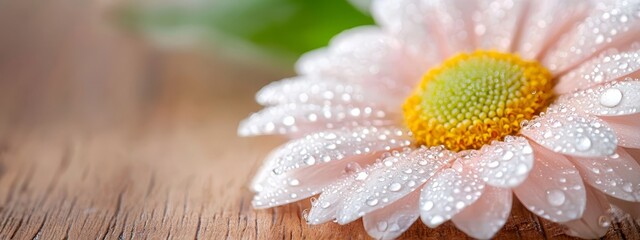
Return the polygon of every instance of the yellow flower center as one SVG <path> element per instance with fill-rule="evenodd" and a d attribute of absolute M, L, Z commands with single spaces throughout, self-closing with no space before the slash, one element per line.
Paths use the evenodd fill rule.
<path fill-rule="evenodd" d="M 526 61 L 513 54 L 490 51 L 479 50 L 469 54 L 461 54 L 454 56 L 428 71 L 412 95 L 408 97 L 403 106 L 405 121 L 419 144 L 430 146 L 443 145 L 449 149 L 456 151 L 471 149 L 478 149 L 494 140 L 501 140 L 506 136 L 518 133 L 522 120 L 529 120 L 546 108 L 553 97 L 553 89 L 552 77 L 548 70 L 536 61 Z"/>

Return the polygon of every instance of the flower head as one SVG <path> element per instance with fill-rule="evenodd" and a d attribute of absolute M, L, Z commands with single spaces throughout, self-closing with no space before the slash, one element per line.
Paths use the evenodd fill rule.
<path fill-rule="evenodd" d="M 257 208 L 278 206 L 320 194 L 306 218 L 311 225 L 333 220 L 345 224 L 362 217 L 368 234 L 377 238 L 396 238 L 419 218 L 429 227 L 435 227 L 450 219 L 461 230 L 475 238 L 490 238 L 504 225 L 511 209 L 513 193 L 532 213 L 567 226 L 567 234 L 594 239 L 605 234 L 609 226 L 608 210 L 614 205 L 636 215 L 640 204 L 640 79 L 640 0 L 581 1 L 519 0 L 440 1 L 436 0 L 379 0 L 373 2 L 372 11 L 380 27 L 362 27 L 346 31 L 335 37 L 328 47 L 305 54 L 297 63 L 298 77 L 269 84 L 257 94 L 257 101 L 267 107 L 241 123 L 239 135 L 283 134 L 294 138 L 270 153 L 251 185 L 256 194 L 252 204 Z"/>

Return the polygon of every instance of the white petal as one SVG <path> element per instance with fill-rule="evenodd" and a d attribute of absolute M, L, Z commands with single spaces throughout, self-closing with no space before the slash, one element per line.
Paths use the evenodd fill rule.
<path fill-rule="evenodd" d="M 620 50 L 613 48 L 604 52 L 597 57 L 581 65 L 578 68 L 571 71 L 561 77 L 558 83 L 555 87 L 556 92 L 562 94 L 592 87 L 596 85 L 615 80 L 631 74 L 640 70 L 640 41 L 629 45 L 627 49 Z"/>
<path fill-rule="evenodd" d="M 588 187 L 587 189 L 586 194 L 586 208 L 582 217 L 582 218 L 563 223 L 567 228 L 566 234 L 571 236 L 578 237 L 585 239 L 595 239 L 603 237 L 607 232 L 611 224 L 611 220 L 608 215 L 607 211 L 610 209 L 610 205 L 605 196 Z"/>
<path fill-rule="evenodd" d="M 581 156 L 585 157 L 594 156 L 605 156 L 613 154 L 617 146 L 617 139 L 615 133 L 606 123 L 599 119 L 591 116 L 577 113 L 571 108 L 562 105 L 549 107 L 545 115 L 525 123 L 521 131 L 522 134 L 547 148 L 559 153 L 575 156 Z"/>
<path fill-rule="evenodd" d="M 532 149 L 528 141 L 523 137 L 509 137 L 504 141 L 494 142 L 490 145 L 485 145 L 478 156 L 477 164 L 473 164 L 479 176 L 488 184 L 493 186 L 509 188 L 517 186 L 524 181 L 533 167 L 534 158 Z"/>
<path fill-rule="evenodd" d="M 370 155 L 379 151 L 389 151 L 397 148 L 408 147 L 412 140 L 410 131 L 400 127 L 362 127 L 349 130 L 330 130 L 311 134 L 301 138 L 288 142 L 276 153 L 272 157 L 277 159 L 276 164 L 271 170 L 276 173 L 285 173 L 293 169 L 305 168 L 317 165 L 321 165 L 337 161 L 348 161 L 350 157 L 361 155 Z"/>
<path fill-rule="evenodd" d="M 618 82 L 617 81 L 593 88 L 575 93 L 560 100 L 568 105 L 573 106 L 580 111 L 590 114 L 600 116 L 614 116 L 627 115 L 637 113 L 640 111 L 640 81 L 628 79 L 624 81 Z"/>
<path fill-rule="evenodd" d="M 357 171 L 347 176 L 346 176 L 324 188 L 321 195 L 316 201 L 312 201 L 312 207 L 309 213 L 306 217 L 307 223 L 314 225 L 321 224 L 335 219 L 340 208 L 341 208 L 345 193 L 349 193 L 354 186 L 354 182 L 361 176 L 369 175 L 364 171 Z"/>
<path fill-rule="evenodd" d="M 352 158 L 348 161 L 341 161 L 326 165 L 292 170 L 285 173 L 278 173 L 272 172 L 264 179 L 260 182 L 261 190 L 257 192 L 252 201 L 253 208 L 267 208 L 286 204 L 308 198 L 319 193 L 328 186 L 347 174 L 348 170 L 351 165 L 370 165 L 377 159 L 377 155 L 367 155 Z"/>
<path fill-rule="evenodd" d="M 365 98 L 365 93 L 361 86 L 342 82 L 330 79 L 321 79 L 310 77 L 297 77 L 274 82 L 262 88 L 256 95 L 256 101 L 263 105 L 275 105 L 291 103 L 308 103 L 321 104 L 325 103 L 346 104 L 350 104 L 356 102 L 363 102 Z"/>
<path fill-rule="evenodd" d="M 416 221 L 419 216 L 418 209 L 419 211 L 418 203 L 419 195 L 419 191 L 415 191 L 401 199 L 383 208 L 367 214 L 363 217 L 363 224 L 368 234 L 375 239 L 394 239 L 398 237 L 403 233 Z"/>
<path fill-rule="evenodd" d="M 297 68 L 299 75 L 317 76 L 343 80 L 355 83 L 364 84 L 372 88 L 384 89 L 388 93 L 399 97 L 396 102 L 400 104 L 403 99 L 412 89 L 415 81 L 419 80 L 424 71 L 422 66 L 417 66 L 406 54 L 398 40 L 383 32 L 377 27 L 360 27 L 345 31 L 332 39 L 327 50 L 315 51 L 302 57 L 297 64 Z"/>
<path fill-rule="evenodd" d="M 524 10 L 528 8 L 528 2 L 523 0 L 482 0 L 477 4 L 479 5 L 478 14 L 473 18 L 477 23 L 475 27 L 475 33 L 478 39 L 478 47 L 482 49 L 495 49 L 500 51 L 507 52 L 511 50 L 511 46 L 519 30 L 521 17 L 524 13 Z"/>
<path fill-rule="evenodd" d="M 431 177 L 441 168 L 454 158 L 454 154 L 441 148 L 420 148 L 413 151 L 407 151 L 400 153 L 396 153 L 367 169 L 369 173 L 366 180 L 358 182 L 355 190 L 346 195 L 341 211 L 339 212 L 338 223 L 345 224 L 350 222 L 368 213 L 384 207 L 409 194 L 417 189 Z"/>
<path fill-rule="evenodd" d="M 526 59 L 534 59 L 538 57 L 547 46 L 557 40 L 561 33 L 568 31 L 577 20 L 583 19 L 586 15 L 587 10 L 591 7 L 589 1 L 579 0 L 538 0 L 534 1 L 530 1 L 530 12 L 522 28 L 518 50 L 522 57 Z"/>
<path fill-rule="evenodd" d="M 512 204 L 512 192 L 510 189 L 498 188 L 487 186 L 479 199 L 456 215 L 452 218 L 452 222 L 456 225 L 456 227 L 471 237 L 481 239 L 490 239 L 503 227 L 506 222 L 510 212 Z"/>
<path fill-rule="evenodd" d="M 323 129 L 330 129 L 346 127 L 369 126 L 388 126 L 400 121 L 396 119 L 391 120 L 389 115 L 394 115 L 371 106 L 364 107 L 345 105 L 328 105 L 298 104 L 292 103 L 281 105 L 267 107 L 253 114 L 241 122 L 238 131 L 238 135 L 243 136 L 250 136 L 276 134 L 298 135 L 298 136 Z"/>
<path fill-rule="evenodd" d="M 539 216 L 554 222 L 565 222 L 577 219 L 581 217 L 586 205 L 586 196 L 585 189 L 578 170 L 563 155 L 554 153 L 543 147 L 536 144 L 532 144 L 534 151 L 536 161 L 533 169 L 527 180 L 514 189 L 514 193 L 527 209 Z"/>
<path fill-rule="evenodd" d="M 624 200 L 640 202 L 640 166 L 623 148 L 618 148 L 616 153 L 608 157 L 592 158 L 585 158 L 573 157 L 574 163 L 579 170 L 585 181 L 597 189 L 613 197 L 619 198 Z"/>
<path fill-rule="evenodd" d="M 589 57 L 611 45 L 620 43 L 636 36 L 640 30 L 640 1 L 634 0 L 618 0 L 614 1 L 601 1 L 596 4 L 595 9 L 585 21 L 561 38 L 543 61 L 544 65 L 555 73 L 561 72 L 568 69 L 585 60 Z"/>
<path fill-rule="evenodd" d="M 461 171 L 451 168 L 444 169 L 426 183 L 422 190 L 420 198 L 420 209 L 421 219 L 429 228 L 434 228 L 448 220 L 468 206 L 475 202 L 481 195 L 485 186 L 483 181 L 469 168 L 463 167 Z"/>

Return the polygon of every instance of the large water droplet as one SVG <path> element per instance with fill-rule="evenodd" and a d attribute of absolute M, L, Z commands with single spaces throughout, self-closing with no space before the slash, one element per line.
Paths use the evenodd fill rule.
<path fill-rule="evenodd" d="M 610 226 L 610 219 L 606 216 L 603 215 L 598 218 L 598 225 L 602 227 L 607 228 Z"/>
<path fill-rule="evenodd" d="M 619 89 L 613 88 L 609 88 L 611 89 L 608 89 L 601 95 L 600 100 L 600 104 L 603 106 L 607 107 L 612 108 L 620 104 L 621 101 L 623 96 L 622 97 L 622 93 Z"/>
<path fill-rule="evenodd" d="M 385 221 L 381 221 L 377 223 L 377 229 L 382 232 L 386 231 L 388 226 L 387 222 Z"/>
<path fill-rule="evenodd" d="M 434 216 L 433 217 L 430 221 L 431 224 L 433 225 L 437 225 L 442 223 L 443 221 L 444 223 L 444 218 L 442 216 L 438 215 Z"/>
<path fill-rule="evenodd" d="M 314 157 L 310 155 L 308 155 L 304 160 L 304 161 L 307 165 L 311 165 L 315 164 L 316 160 L 315 157 Z"/>
<path fill-rule="evenodd" d="M 547 193 L 547 200 L 552 206 L 556 206 L 556 207 L 561 205 L 565 202 L 566 198 L 565 193 L 559 190 L 553 189 L 554 190 L 549 190 L 545 193 Z"/>
<path fill-rule="evenodd" d="M 370 206 L 374 206 L 378 204 L 378 202 L 379 202 L 377 198 L 371 198 L 367 200 L 366 203 L 366 204 Z"/>
<path fill-rule="evenodd" d="M 583 137 L 581 138 L 580 138 L 576 145 L 576 149 L 580 151 L 585 151 L 590 149 L 592 145 L 591 139 L 590 139 L 587 137 Z"/>
<path fill-rule="evenodd" d="M 630 193 L 633 192 L 633 184 L 630 182 L 626 183 L 622 186 L 623 191 Z"/>
<path fill-rule="evenodd" d="M 393 192 L 395 192 L 399 191 L 402 187 L 403 186 L 399 183 L 393 183 L 389 186 L 389 190 Z"/>
<path fill-rule="evenodd" d="M 502 158 L 502 160 L 509 160 L 513 158 L 514 154 L 512 151 L 506 151 Z"/>
<path fill-rule="evenodd" d="M 427 211 L 431 210 L 433 208 L 434 204 L 434 202 L 430 201 L 426 201 L 422 206 L 422 210 Z"/>

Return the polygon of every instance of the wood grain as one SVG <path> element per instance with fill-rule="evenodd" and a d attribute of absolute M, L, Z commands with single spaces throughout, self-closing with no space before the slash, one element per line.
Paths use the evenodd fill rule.
<path fill-rule="evenodd" d="M 308 200 L 268 210 L 253 210 L 250 206 L 251 195 L 246 186 L 265 154 L 284 140 L 268 137 L 245 139 L 234 136 L 238 121 L 259 108 L 253 101 L 252 95 L 261 85 L 290 73 L 258 65 L 236 65 L 207 54 L 157 51 L 105 24 L 105 2 L 72 0 L 26 1 L 0 1 L 0 138 L 0 239 L 346 239 L 368 239 L 360 221 L 343 226 L 332 223 L 308 227 L 301 218 L 301 211 L 309 208 Z M 502 239 L 569 239 L 559 226 L 539 219 L 516 203 L 508 223 L 495 238 Z M 417 222 L 402 238 L 413 239 L 466 239 L 450 222 L 432 230 Z M 605 239 L 640 239 L 640 228 L 636 222 L 628 220 L 615 224 Z"/>

